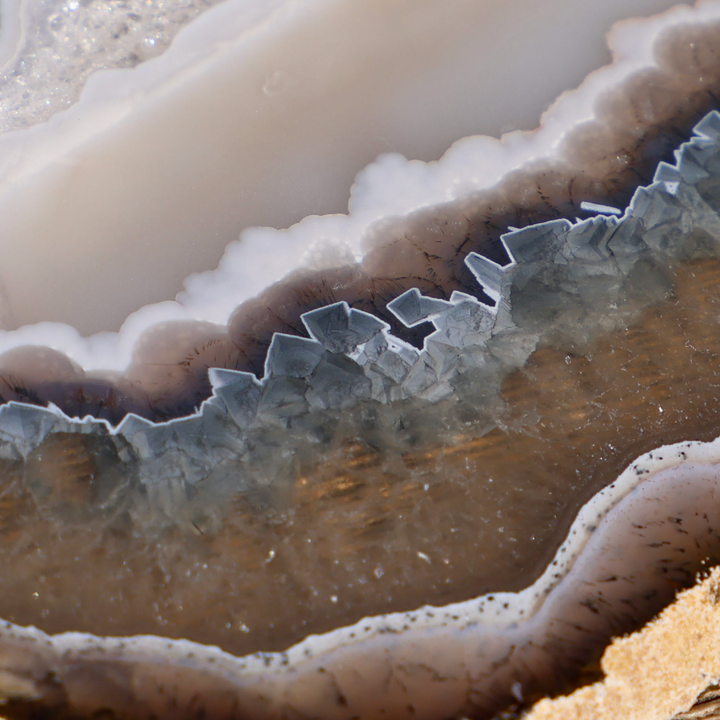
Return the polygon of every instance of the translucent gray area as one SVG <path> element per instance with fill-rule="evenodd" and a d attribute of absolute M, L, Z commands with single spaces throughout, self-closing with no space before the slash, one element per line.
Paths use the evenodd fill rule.
<path fill-rule="evenodd" d="M 467 294 L 455 291 L 449 301 L 427 298 L 413 288 L 391 302 L 388 307 L 408 328 L 426 321 L 434 326 L 421 351 L 392 336 L 386 323 L 341 301 L 303 315 L 308 338 L 275 334 L 268 353 L 265 377 L 259 381 L 249 373 L 220 369 L 209 371 L 214 393 L 193 416 L 158 424 L 130 415 L 116 429 L 97 419 L 72 420 L 56 409 L 11 403 L 0 407 L 0 457 L 24 459 L 51 433 L 95 433 L 111 439 L 127 480 L 126 508 L 136 522 L 157 528 L 169 523 L 189 523 L 205 532 L 222 520 L 222 498 L 239 493 L 265 497 L 292 483 L 299 463 L 329 444 L 338 433 L 357 434 L 394 447 L 452 436 L 470 425 L 476 435 L 494 427 L 501 409 L 498 391 L 504 376 L 524 364 L 539 344 L 578 348 L 602 332 L 623 327 L 652 303 L 666 296 L 672 285 L 670 268 L 679 261 L 720 255 L 720 113 L 712 112 L 696 128 L 694 137 L 676 152 L 676 164 L 660 164 L 652 185 L 638 189 L 622 218 L 603 214 L 573 223 L 563 219 L 514 230 L 501 237 L 512 262 L 504 267 L 473 253 L 466 263 L 495 305 L 490 306 Z"/>

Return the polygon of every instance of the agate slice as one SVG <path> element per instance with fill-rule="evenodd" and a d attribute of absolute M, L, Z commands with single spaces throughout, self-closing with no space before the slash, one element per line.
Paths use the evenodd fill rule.
<path fill-rule="evenodd" d="M 612 637 L 644 624 L 719 555 L 717 491 L 720 478 L 720 335 L 720 113 L 713 109 L 720 86 L 720 3 L 704 3 L 615 29 L 616 61 L 554 104 L 535 133 L 463 140 L 430 167 L 390 157 L 365 171 L 354 191 L 350 215 L 310 220 L 289 231 L 245 235 L 218 270 L 189 280 L 181 300 L 141 311 L 118 335 L 81 338 L 77 330 L 51 324 L 5 331 L 0 362 L 0 569 L 4 591 L 0 600 L 0 690 L 8 717 L 221 718 L 482 718 L 563 689 L 583 675 Z M 4 139 L 7 185 L 0 193 L 9 253 L 51 247 L 50 234 L 13 248 L 20 221 L 52 229 L 46 207 L 31 216 L 28 203 L 73 174 L 77 157 L 100 146 L 143 115 L 135 100 L 103 105 L 91 89 L 68 113 Z M 281 240 L 275 282 L 251 297 L 236 272 L 260 238 Z M 91 149 L 77 144 L 88 97 L 101 109 Z M 261 34 L 295 17 L 288 5 L 267 6 Z M 23 277 L 7 283 L 7 328 L 23 289 Z M 191 56 L 184 68 L 193 77 L 215 61 Z M 196 21 L 204 33 L 221 5 Z"/>

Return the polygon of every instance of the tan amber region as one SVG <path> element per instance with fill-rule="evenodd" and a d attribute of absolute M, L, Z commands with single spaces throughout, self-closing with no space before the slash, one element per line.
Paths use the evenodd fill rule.
<path fill-rule="evenodd" d="M 712 440 L 720 433 L 720 336 L 714 329 L 720 310 L 720 261 L 707 259 L 681 265 L 665 296 L 628 328 L 604 335 L 576 351 L 543 346 L 504 381 L 500 398 L 502 425 L 483 435 L 469 433 L 442 444 L 427 443 L 400 456 L 383 450 L 381 432 L 340 433 L 324 457 L 306 456 L 278 486 L 232 498 L 221 527 L 179 526 L 151 537 L 136 534 L 127 515 L 102 504 L 111 488 L 131 482 L 111 444 L 104 437 L 53 433 L 25 462 L 3 461 L 1 572 L 5 580 L 0 616 L 20 625 L 34 625 L 50 633 L 72 630 L 104 635 L 154 634 L 212 644 L 238 655 L 281 649 L 309 635 L 351 623 L 381 606 L 383 612 L 415 608 L 419 595 L 435 606 L 501 590 L 517 591 L 531 584 L 556 552 L 580 506 L 620 474 L 634 458 L 651 449 L 686 439 Z M 671 599 L 679 585 L 676 575 L 658 587 L 657 607 Z M 620 633 L 649 618 L 629 614 L 614 630 Z M 353 411 L 370 426 L 371 406 Z M 689 565 L 684 583 L 693 584 L 697 566 Z"/>
<path fill-rule="evenodd" d="M 716 52 L 720 23 L 688 25 L 658 41 L 657 66 L 600 95 L 596 117 L 563 137 L 564 155 L 513 172 L 494 188 L 475 191 L 460 201 L 382 219 L 369 227 L 364 260 L 296 273 L 239 306 L 224 325 L 185 318 L 142 336 L 128 373 L 91 374 L 55 350 L 15 350 L 0 356 L 0 395 L 24 409 L 52 404 L 37 426 L 93 409 L 109 423 L 49 432 L 34 446 L 35 421 L 0 414 L 0 619 L 53 636 L 71 632 L 136 640 L 102 641 L 70 635 L 59 642 L 88 644 L 42 665 L 55 640 L 31 633 L 18 642 L 11 624 L 0 628 L 0 692 L 9 718 L 191 718 L 361 718 L 319 651 L 317 674 L 290 666 L 289 646 L 324 647 L 321 635 L 372 617 L 393 650 L 411 635 L 421 611 L 431 618 L 448 604 L 478 601 L 481 612 L 501 594 L 528 590 L 558 562 L 567 538 L 582 531 L 591 538 L 613 508 L 577 529 L 578 513 L 629 473 L 652 474 L 639 460 L 666 446 L 713 441 L 720 436 L 720 232 L 712 154 L 713 115 L 678 167 L 660 166 L 657 183 L 614 225 L 635 188 L 651 183 L 659 159 L 673 161 L 672 149 L 717 102 L 720 73 Z M 541 650 L 553 660 L 522 668 L 506 685 L 471 693 L 450 707 L 452 717 L 520 717 L 536 699 L 584 684 L 601 693 L 594 681 L 611 666 L 599 656 L 611 640 L 646 624 L 720 557 L 720 534 L 712 521 L 717 498 L 710 492 L 701 536 L 673 545 L 669 533 L 689 534 L 671 507 L 648 525 L 635 525 L 637 544 L 653 548 L 652 586 L 603 608 L 604 590 L 575 599 L 584 612 L 603 619 L 586 628 L 568 615 L 572 641 L 551 626 Z M 344 300 L 347 323 L 387 323 L 378 337 L 414 362 L 430 347 L 428 317 L 438 329 L 469 291 L 487 300 L 475 330 L 480 338 L 492 319 L 509 323 L 474 346 L 480 361 L 452 375 L 444 366 L 434 387 L 399 382 L 362 376 L 361 352 L 327 349 L 301 315 Z M 407 696 L 399 705 L 389 691 L 386 717 L 441 719 L 445 676 L 419 661 Z M 709 666 L 664 714 L 708 718 L 720 671 Z M 217 366 L 259 400 L 257 415 L 228 436 L 233 407 L 207 368 Z M 603 264 L 585 248 L 598 248 L 558 218 L 591 217 L 598 232 L 616 228 L 623 242 L 599 239 Z M 442 662 L 477 620 L 457 629 L 463 610 L 435 628 Z M 214 675 L 196 659 L 212 645 L 239 659 L 237 674 Z M 220 676 L 228 686 L 249 678 L 261 688 L 247 705 L 212 683 Z M 158 421 L 185 415 L 200 407 L 182 431 L 136 418 L 117 429 L 128 410 Z M 518 229 L 504 245 L 498 238 L 509 229 L 555 220 L 534 230 L 541 261 Z M 307 689 L 266 690 L 288 665 Z M 398 296 L 436 309 L 405 323 Z M 716 571 L 698 595 L 684 595 L 706 609 L 719 578 Z M 143 655 L 142 635 L 167 643 L 168 656 Z M 168 431 L 160 451 L 146 450 L 157 427 Z M 561 572 L 556 582 L 531 609 L 540 617 L 543 597 L 562 592 Z M 392 683 L 382 680 L 358 685 L 367 695 Z M 582 201 L 615 203 L 621 207 L 587 210 Z M 553 232 L 568 242 L 554 256 L 550 251 Z M 316 359 L 311 372 L 299 372 L 306 351 Z M 339 381 L 314 384 L 317 367 Z M 262 385 L 237 371 L 267 372 Z M 498 635 L 523 623 L 503 617 Z M 344 381 L 358 393 L 336 400 Z M 142 702 L 162 695 L 162 712 Z M 387 619 L 389 613 L 405 613 L 405 626 Z M 213 426 L 221 439 L 227 446 L 210 446 Z M 144 661 L 159 672 L 143 678 Z M 511 268 L 478 259 L 477 251 Z M 424 696 L 423 672 L 433 677 Z M 284 341 L 298 356 L 277 350 Z M 599 585 L 619 580 L 609 573 Z"/>

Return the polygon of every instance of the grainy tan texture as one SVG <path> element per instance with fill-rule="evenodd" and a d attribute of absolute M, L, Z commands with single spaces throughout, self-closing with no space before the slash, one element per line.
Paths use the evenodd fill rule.
<path fill-rule="evenodd" d="M 525 720 L 612 720 L 659 720 L 672 717 L 690 708 L 701 693 L 720 677 L 720 568 L 715 568 L 704 581 L 679 595 L 677 601 L 641 631 L 615 641 L 604 654 L 600 665 L 606 676 L 604 680 L 581 689 L 566 697 L 541 701 L 525 716 Z"/>

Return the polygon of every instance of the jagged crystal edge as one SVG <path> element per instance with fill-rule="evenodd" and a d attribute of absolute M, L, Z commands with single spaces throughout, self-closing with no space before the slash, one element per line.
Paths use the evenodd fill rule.
<path fill-rule="evenodd" d="M 605 304 L 620 301 L 624 283 L 643 256 L 666 260 L 686 257 L 686 239 L 692 231 L 703 231 L 720 243 L 720 219 L 714 206 L 713 179 L 720 189 L 720 113 L 714 110 L 695 126 L 693 137 L 676 151 L 675 164 L 659 163 L 652 185 L 638 188 L 622 217 L 602 214 L 575 222 L 559 219 L 509 231 L 500 238 L 511 260 L 505 267 L 472 252 L 465 262 L 495 306 L 490 306 L 465 293 L 455 291 L 448 301 L 426 297 L 413 288 L 388 303 L 389 310 L 409 328 L 426 321 L 435 327 L 420 350 L 391 335 L 388 324 L 341 301 L 302 315 L 309 338 L 275 334 L 267 356 L 262 380 L 247 372 L 211 368 L 212 395 L 193 415 L 158 423 L 130 414 L 116 428 L 104 419 L 67 417 L 59 408 L 10 402 L 0 407 L 0 459 L 24 459 L 52 433 L 101 433 L 112 438 L 121 461 L 138 461 L 140 482 L 157 489 L 159 505 L 177 505 L 176 491 L 208 477 L 217 463 L 242 456 L 248 452 L 247 433 L 270 428 L 277 431 L 293 427 L 307 413 L 348 410 L 363 400 L 384 404 L 411 399 L 432 403 L 453 397 L 459 376 L 480 368 L 499 379 L 512 368 L 521 367 L 549 329 L 557 328 L 564 320 L 552 317 L 552 301 L 561 292 L 577 301 L 572 308 L 578 325 L 587 333 L 606 328 L 605 319 L 589 313 L 601 293 Z M 520 321 L 522 303 L 532 306 L 530 321 Z M 704 197 L 697 189 L 702 182 Z"/>

